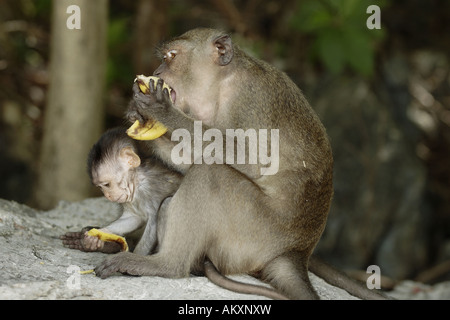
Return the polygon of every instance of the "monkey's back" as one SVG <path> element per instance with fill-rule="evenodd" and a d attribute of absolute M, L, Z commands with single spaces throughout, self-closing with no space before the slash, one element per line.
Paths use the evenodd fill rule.
<path fill-rule="evenodd" d="M 293 247 L 300 243 L 303 248 L 313 248 L 319 239 L 324 229 L 333 193 L 332 179 L 333 173 L 333 160 L 331 146 L 325 129 L 320 120 L 296 84 L 284 73 L 267 63 L 249 56 L 238 48 L 235 48 L 236 63 L 244 67 L 241 77 L 242 81 L 236 89 L 239 93 L 233 107 L 241 110 L 239 119 L 233 119 L 237 126 L 241 126 L 245 129 L 253 128 L 258 129 L 279 129 L 279 171 L 273 176 L 263 176 L 255 181 L 271 199 L 270 204 L 279 215 L 279 227 L 292 237 Z"/>

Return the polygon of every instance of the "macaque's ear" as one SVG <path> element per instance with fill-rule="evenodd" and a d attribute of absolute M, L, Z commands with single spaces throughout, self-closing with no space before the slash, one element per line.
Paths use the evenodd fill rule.
<path fill-rule="evenodd" d="M 214 44 L 217 50 L 218 55 L 218 59 L 217 61 L 219 65 L 224 66 L 230 63 L 233 57 L 233 50 L 231 37 L 228 35 L 224 35 L 226 36 L 221 36 L 217 38 L 214 40 Z"/>
<path fill-rule="evenodd" d="M 139 167 L 141 163 L 141 160 L 139 156 L 135 153 L 131 147 L 126 147 L 122 149 L 121 148 L 119 155 L 120 160 L 122 164 L 126 166 L 128 169 L 133 168 Z"/>

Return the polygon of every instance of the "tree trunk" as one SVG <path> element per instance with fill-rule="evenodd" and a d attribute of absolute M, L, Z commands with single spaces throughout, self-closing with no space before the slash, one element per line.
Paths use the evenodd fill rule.
<path fill-rule="evenodd" d="M 139 0 L 137 7 L 136 16 L 134 35 L 133 65 L 136 73 L 139 74 L 151 75 L 155 69 L 159 66 L 160 62 L 155 56 L 155 48 L 161 40 L 168 36 L 168 23 L 167 19 L 168 13 L 168 1 L 152 0 Z"/>
<path fill-rule="evenodd" d="M 98 139 L 102 129 L 102 121 L 104 112 L 103 97 L 105 80 L 107 20 L 108 4 L 107 0 L 59 0 L 53 1 L 50 69 L 51 73 L 42 142 L 39 174 L 35 194 L 36 205 L 41 208 L 51 208 L 60 200 L 76 201 L 89 196 L 90 184 L 86 170 L 86 160 L 88 152 L 93 143 Z M 81 29 L 69 29 L 67 22 L 73 14 L 67 10 L 72 4 L 80 7 Z"/>

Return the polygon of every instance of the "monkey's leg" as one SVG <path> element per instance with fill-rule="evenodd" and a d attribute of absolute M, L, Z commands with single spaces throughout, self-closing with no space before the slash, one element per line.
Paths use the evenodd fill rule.
<path fill-rule="evenodd" d="M 297 252 L 292 252 L 281 255 L 269 262 L 262 270 L 262 278 L 270 283 L 275 288 L 290 299 L 303 300 L 311 300 L 320 299 L 316 292 L 311 283 L 307 271 L 307 266 L 305 262 L 305 259 L 301 253 Z"/>
<path fill-rule="evenodd" d="M 200 195 L 209 190 L 209 201 L 204 200 L 208 219 L 215 222 L 211 223 L 213 240 L 207 250 L 207 256 L 222 274 L 251 273 L 256 271 L 280 293 L 291 299 L 319 299 L 310 282 L 307 271 L 307 263 L 310 250 L 306 247 L 302 250 L 293 248 L 293 243 L 286 233 L 284 224 L 279 225 L 274 222 L 277 212 L 269 206 L 271 198 L 264 195 L 260 188 L 253 184 L 237 171 L 227 166 L 209 166 L 203 169 L 203 185 L 199 186 Z M 226 282 L 214 282 L 230 289 L 238 291 L 237 287 L 230 284 L 230 280 Z M 256 290 L 247 286 L 245 290 L 250 293 L 259 294 Z M 208 181 L 219 181 L 222 183 L 213 183 Z"/>
<path fill-rule="evenodd" d="M 202 177 L 203 184 L 197 186 L 196 197 L 200 197 L 199 202 L 204 204 L 196 210 L 207 212 L 204 218 L 210 223 L 211 235 L 213 239 L 207 249 L 207 256 L 222 274 L 249 273 L 260 270 L 263 279 L 268 281 L 276 290 L 291 299 L 319 299 L 309 279 L 307 269 L 307 265 L 311 244 L 303 246 L 303 249 L 293 247 L 292 235 L 286 232 L 284 223 L 291 223 L 286 221 L 280 224 L 274 223 L 275 218 L 281 215 L 271 205 L 272 198 L 265 195 L 260 188 L 233 168 L 221 165 L 205 165 L 200 172 L 191 171 L 188 173 L 196 173 L 196 177 Z M 209 191 L 208 195 L 202 198 Z"/>
<path fill-rule="evenodd" d="M 155 246 L 157 238 L 156 229 L 156 224 L 157 217 L 155 213 L 149 217 L 144 231 L 138 243 L 132 253 L 134 253 L 145 256 L 150 254 Z"/>

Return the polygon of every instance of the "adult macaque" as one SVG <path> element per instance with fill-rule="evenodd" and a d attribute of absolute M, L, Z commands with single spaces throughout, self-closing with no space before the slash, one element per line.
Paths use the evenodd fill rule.
<path fill-rule="evenodd" d="M 107 131 L 92 148 L 88 157 L 88 171 L 92 183 L 100 188 L 107 199 L 120 204 L 123 211 L 121 217 L 107 226 L 98 230 L 105 232 L 123 236 L 144 227 L 143 233 L 133 252 L 142 255 L 148 255 L 154 250 L 157 242 L 157 214 L 161 204 L 165 199 L 172 196 L 178 188 L 182 179 L 181 174 L 172 171 L 162 164 L 160 160 L 144 155 L 144 151 L 139 142 L 128 137 L 124 128 L 116 128 Z M 86 251 L 99 251 L 107 253 L 112 253 L 120 251 L 120 246 L 113 242 L 105 242 L 96 237 L 86 235 L 89 228 L 85 228 L 80 232 L 69 232 L 62 236 L 63 244 L 71 248 Z"/>
<path fill-rule="evenodd" d="M 223 275 L 245 273 L 256 275 L 268 282 L 280 293 L 292 299 L 318 299 L 317 294 L 311 284 L 307 273 L 309 259 L 324 229 L 333 193 L 332 183 L 333 161 L 330 145 L 324 128 L 297 86 L 283 73 L 266 63 L 251 57 L 232 43 L 230 36 L 219 31 L 208 29 L 194 29 L 163 45 L 159 50 L 163 61 L 154 73 L 173 89 L 169 95 L 168 89 L 163 89 L 163 81 L 159 80 L 154 88 L 150 85 L 150 94 L 141 93 L 136 83 L 133 88 L 134 96 L 127 115 L 131 122 L 138 120 L 143 124 L 148 118 L 156 119 L 169 129 L 165 135 L 151 142 L 156 155 L 166 163 L 184 174 L 183 181 L 165 210 L 159 213 L 165 216 L 161 245 L 157 254 L 142 256 L 125 252 L 109 257 L 95 269 L 96 275 L 105 278 L 117 272 L 135 275 L 146 275 L 176 278 L 188 276 L 190 272 L 202 271 L 206 256 Z M 178 129 L 187 130 L 193 136 L 195 119 L 202 121 L 203 131 L 213 127 L 226 135 L 226 129 L 279 129 L 279 155 L 279 165 L 277 174 L 263 174 L 264 163 L 244 163 L 206 164 L 193 156 L 193 164 L 175 164 L 170 157 L 176 143 L 170 140 L 170 134 Z M 258 145 L 271 151 L 270 140 L 267 145 Z M 208 144 L 203 142 L 204 151 Z"/>

